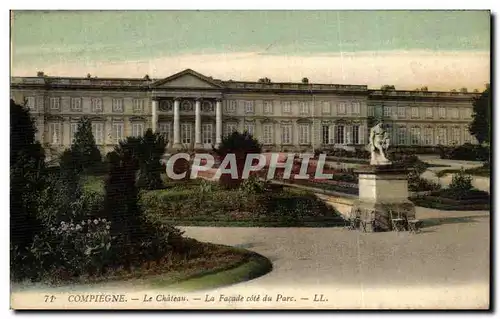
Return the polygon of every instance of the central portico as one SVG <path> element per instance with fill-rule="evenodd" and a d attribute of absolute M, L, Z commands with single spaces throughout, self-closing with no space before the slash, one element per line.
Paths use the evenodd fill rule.
<path fill-rule="evenodd" d="M 152 91 L 152 128 L 154 132 L 162 132 L 167 134 L 169 142 L 169 147 L 176 149 L 186 148 L 203 149 L 210 149 L 213 144 L 219 145 L 222 139 L 222 109 L 223 87 L 214 80 L 188 69 L 151 85 Z M 194 141 L 192 138 L 194 127 Z"/>

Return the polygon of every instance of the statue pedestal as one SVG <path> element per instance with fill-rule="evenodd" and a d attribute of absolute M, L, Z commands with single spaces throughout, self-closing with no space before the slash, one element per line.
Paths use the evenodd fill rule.
<path fill-rule="evenodd" d="M 359 176 L 359 198 L 354 204 L 351 211 L 352 217 L 358 217 L 361 223 L 368 232 L 392 230 L 393 225 L 391 220 L 399 218 L 405 220 L 415 218 L 415 208 L 413 203 L 408 200 L 408 188 L 407 169 L 394 165 L 374 166 L 369 166 L 354 170 Z"/>

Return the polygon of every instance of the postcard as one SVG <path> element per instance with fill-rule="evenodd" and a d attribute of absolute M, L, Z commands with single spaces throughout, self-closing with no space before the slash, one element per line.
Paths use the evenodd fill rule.
<path fill-rule="evenodd" d="M 490 82 L 490 11 L 11 11 L 10 146 L 10 258 L 11 308 L 17 310 L 62 309 L 213 309 L 350 310 L 369 309 L 467 309 L 486 310 L 490 308 L 491 111 Z"/>

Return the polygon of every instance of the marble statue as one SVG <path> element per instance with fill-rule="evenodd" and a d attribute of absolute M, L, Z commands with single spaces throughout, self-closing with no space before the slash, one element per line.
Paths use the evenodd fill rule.
<path fill-rule="evenodd" d="M 390 141 L 387 131 L 384 129 L 381 122 L 380 122 L 373 127 L 372 127 L 370 131 L 369 144 L 371 155 L 370 165 L 389 165 L 393 163 L 388 160 L 386 156 Z"/>

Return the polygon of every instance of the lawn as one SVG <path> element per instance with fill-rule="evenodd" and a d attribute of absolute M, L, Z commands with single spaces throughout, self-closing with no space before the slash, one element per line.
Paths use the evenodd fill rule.
<path fill-rule="evenodd" d="M 486 177 L 490 177 L 491 173 L 489 165 L 485 165 L 483 166 L 464 170 L 466 174 L 469 174 L 475 176 Z M 461 169 L 446 169 L 440 171 L 436 173 L 436 176 L 440 178 L 443 177 L 448 174 L 455 174 L 461 171 L 459 170 Z"/>

